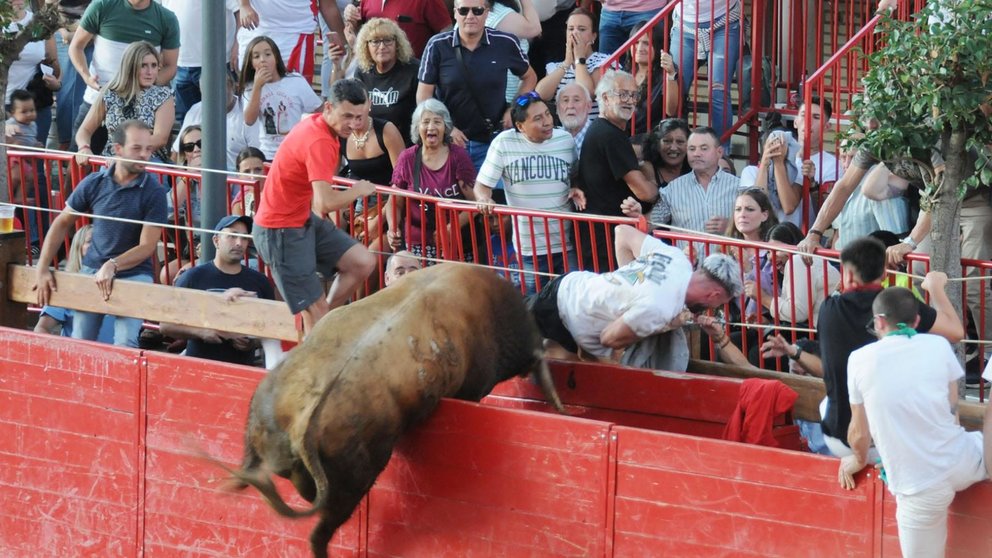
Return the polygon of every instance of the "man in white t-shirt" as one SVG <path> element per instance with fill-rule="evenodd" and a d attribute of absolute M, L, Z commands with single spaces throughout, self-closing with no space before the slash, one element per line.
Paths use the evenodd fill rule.
<path fill-rule="evenodd" d="M 573 211 L 572 201 L 581 210 L 585 205 L 583 192 L 570 186 L 570 174 L 576 159 L 573 138 L 568 132 L 555 128 L 549 108 L 535 91 L 518 98 L 510 108 L 514 128 L 502 132 L 492 141 L 474 187 L 476 199 L 483 212 L 490 213 L 493 206 L 492 191 L 501 179 L 504 185 L 507 205 L 526 209 L 565 212 Z M 522 255 L 524 278 L 527 294 L 534 294 L 538 281 L 542 285 L 548 281 L 546 277 L 536 277 L 534 272 L 559 274 L 579 268 L 571 236 L 571 223 L 560 219 L 519 217 L 513 220 L 513 242 L 517 253 Z"/>
<path fill-rule="evenodd" d="M 620 266 L 616 271 L 600 274 L 580 270 L 560 276 L 547 283 L 538 294 L 528 298 L 528 302 L 546 342 L 547 355 L 552 358 L 574 359 L 580 348 L 588 355 L 602 361 L 619 361 L 617 354 L 643 338 L 669 329 L 685 308 L 694 315 L 723 305 L 743 292 L 740 267 L 734 259 L 724 254 L 714 254 L 705 259 L 699 269 L 694 271 L 691 263 L 682 251 L 627 225 L 619 225 L 615 230 L 617 262 Z"/>
<path fill-rule="evenodd" d="M 338 45 L 344 47 L 344 28 L 342 16 L 335 0 L 240 0 L 239 16 L 241 27 L 237 34 L 239 68 L 243 67 L 245 50 L 248 44 L 257 36 L 269 36 L 277 45 L 287 70 L 300 73 L 307 79 L 308 83 L 313 80 L 314 72 L 316 17 L 318 12 L 331 30 Z M 313 8 L 316 3 L 316 14 Z"/>
<path fill-rule="evenodd" d="M 869 444 L 874 441 L 884 467 L 889 491 L 896 496 L 896 516 L 902 555 L 914 557 L 944 557 L 947 534 L 947 512 L 956 492 L 989 477 L 983 452 L 987 452 L 981 433 L 965 431 L 958 423 L 958 380 L 965 374 L 949 342 L 942 337 L 930 334 L 918 334 L 914 328 L 919 322 L 918 301 L 910 290 L 892 286 L 878 294 L 872 305 L 872 323 L 879 340 L 851 353 L 848 363 L 848 388 L 852 414 L 847 440 L 855 454 L 842 458 L 838 474 L 841 486 L 849 490 L 855 487 L 854 475 L 866 466 Z"/>

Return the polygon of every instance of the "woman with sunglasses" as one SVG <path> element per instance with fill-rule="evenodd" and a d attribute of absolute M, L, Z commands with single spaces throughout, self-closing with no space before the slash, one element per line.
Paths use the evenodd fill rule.
<path fill-rule="evenodd" d="M 135 119 L 141 121 L 153 128 L 152 141 L 156 150 L 151 161 L 164 162 L 169 160 L 168 143 L 175 120 L 175 105 L 173 91 L 168 87 L 156 85 L 161 64 L 161 58 L 154 46 L 145 41 L 139 41 L 131 44 L 125 49 L 117 76 L 108 85 L 90 109 L 75 135 L 78 148 L 76 159 L 78 164 L 86 164 L 93 153 L 90 145 L 94 134 L 101 125 L 106 127 L 108 138 L 125 121 Z M 112 142 L 108 141 L 103 151 L 104 156 L 112 156 Z"/>
<path fill-rule="evenodd" d="M 371 117 L 391 122 L 401 131 L 409 130 L 413 112 L 416 107 L 417 75 L 420 63 L 413 55 L 413 49 L 406 35 L 394 21 L 383 18 L 373 18 L 363 25 L 355 41 L 357 67 L 355 78 L 365 84 L 371 103 Z M 411 146 L 410 140 L 404 137 L 405 146 Z"/>

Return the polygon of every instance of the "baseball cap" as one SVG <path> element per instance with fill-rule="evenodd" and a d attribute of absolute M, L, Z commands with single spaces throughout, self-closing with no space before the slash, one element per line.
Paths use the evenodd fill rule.
<path fill-rule="evenodd" d="M 220 219 L 215 227 L 215 231 L 220 231 L 231 226 L 235 223 L 240 222 L 244 223 L 250 233 L 252 229 L 253 222 L 251 217 L 238 215 L 229 215 Z"/>

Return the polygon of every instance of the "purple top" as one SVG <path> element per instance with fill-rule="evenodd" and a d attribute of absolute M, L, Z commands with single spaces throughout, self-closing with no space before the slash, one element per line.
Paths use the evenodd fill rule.
<path fill-rule="evenodd" d="M 432 170 L 425 165 L 421 165 L 419 188 L 415 188 L 412 179 L 416 152 L 421 146 L 415 146 L 405 149 L 398 158 L 392 176 L 392 185 L 397 188 L 436 197 L 450 199 L 465 199 L 459 184 L 459 180 L 469 188 L 473 188 L 476 177 L 476 170 L 466 149 L 455 145 L 450 145 L 448 159 L 440 169 Z M 408 245 L 434 245 L 434 239 L 432 233 L 436 224 L 432 205 L 427 205 L 426 219 L 419 203 L 411 202 L 404 229 L 404 237 Z M 401 205 L 398 209 L 401 215 L 406 214 L 406 209 Z M 423 238 L 422 231 L 427 231 L 427 239 Z"/>

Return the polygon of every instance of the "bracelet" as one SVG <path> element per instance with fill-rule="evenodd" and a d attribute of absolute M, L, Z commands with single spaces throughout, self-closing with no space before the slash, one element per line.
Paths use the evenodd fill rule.
<path fill-rule="evenodd" d="M 114 275 L 116 275 L 119 267 L 116 258 L 109 258 L 108 262 L 113 264 L 114 268 Z"/>
<path fill-rule="evenodd" d="M 910 236 L 908 236 L 904 238 L 899 241 L 910 246 L 912 250 L 916 250 L 918 247 L 918 243 Z"/>
<path fill-rule="evenodd" d="M 728 336 L 724 335 L 721 339 L 722 340 L 718 343 L 717 348 L 722 350 L 723 349 L 727 347 L 731 342 Z"/>
<path fill-rule="evenodd" d="M 819 237 L 823 238 L 823 232 L 818 230 L 814 228 L 810 228 L 808 234 L 814 234 Z"/>

